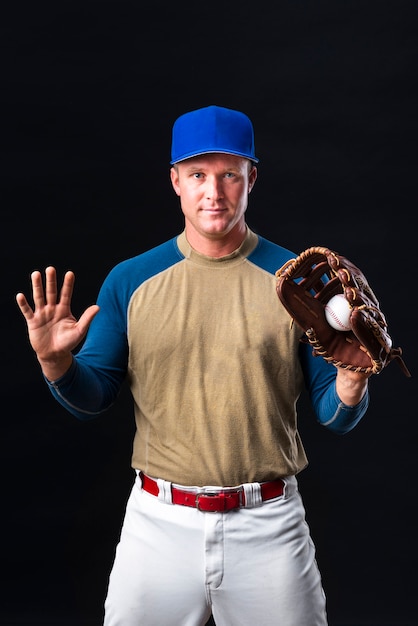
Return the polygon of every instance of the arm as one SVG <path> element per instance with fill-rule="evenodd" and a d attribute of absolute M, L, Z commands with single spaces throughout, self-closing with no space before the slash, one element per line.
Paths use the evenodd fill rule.
<path fill-rule="evenodd" d="M 328 363 L 319 356 L 313 356 L 311 347 L 307 344 L 301 343 L 299 349 L 300 359 L 304 375 L 305 383 L 316 417 L 321 424 L 337 434 L 344 434 L 353 429 L 364 416 L 369 405 L 368 375 L 360 374 L 339 368 Z"/>
<path fill-rule="evenodd" d="M 32 278 L 35 307 L 34 312 L 23 294 L 17 294 L 17 301 L 28 325 L 30 342 L 37 355 L 43 373 L 50 390 L 57 401 L 79 419 L 89 419 L 101 413 L 110 407 L 116 398 L 126 374 L 127 359 L 126 320 L 124 313 L 115 301 L 115 283 L 119 286 L 118 276 L 110 282 L 110 287 L 102 288 L 97 301 L 101 304 L 89 307 L 77 322 L 71 314 L 70 305 L 74 282 L 73 272 L 66 272 L 59 300 L 57 303 L 56 273 L 54 268 L 46 268 L 46 290 L 44 294 L 40 272 L 34 272 Z M 73 351 L 86 335 L 82 348 L 75 354 Z"/>

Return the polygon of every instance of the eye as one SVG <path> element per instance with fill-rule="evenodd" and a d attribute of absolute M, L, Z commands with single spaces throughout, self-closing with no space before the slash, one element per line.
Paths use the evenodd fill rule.
<path fill-rule="evenodd" d="M 226 172 L 225 175 L 226 178 L 234 178 L 236 176 L 235 173 L 231 172 Z"/>
<path fill-rule="evenodd" d="M 202 178 L 203 174 L 200 172 L 194 172 L 193 175 L 194 178 L 198 179 Z"/>

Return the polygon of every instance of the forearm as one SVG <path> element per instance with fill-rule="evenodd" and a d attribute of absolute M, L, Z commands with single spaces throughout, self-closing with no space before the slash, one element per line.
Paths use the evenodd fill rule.
<path fill-rule="evenodd" d="M 324 398 L 323 409 L 321 423 L 329 429 L 338 434 L 345 434 L 354 428 L 366 413 L 369 404 L 368 383 L 368 375 L 361 374 L 354 372 L 337 368 L 337 374 L 334 389 L 330 388 Z M 323 418 L 328 413 L 333 415 L 325 420 Z"/>
<path fill-rule="evenodd" d="M 342 435 L 352 430 L 360 421 L 365 415 L 369 405 L 369 394 L 367 389 L 359 403 L 352 405 L 348 405 L 341 401 L 337 393 L 335 385 L 328 390 L 326 395 L 322 399 L 321 403 L 322 407 L 321 414 L 320 423 L 327 428 L 336 434 Z"/>
<path fill-rule="evenodd" d="M 101 370 L 80 362 L 78 357 L 74 357 L 70 367 L 61 378 L 51 380 L 46 379 L 49 388 L 56 400 L 71 413 L 79 419 L 89 419 L 107 410 L 113 403 L 117 396 L 124 377 L 122 372 Z"/>
<path fill-rule="evenodd" d="M 343 434 L 353 429 L 366 413 L 369 403 L 367 376 L 353 372 L 347 371 L 329 364 L 323 359 L 313 356 L 310 347 L 301 343 L 300 350 L 301 361 L 303 366 L 306 384 L 318 421 L 329 429 L 338 434 Z"/>

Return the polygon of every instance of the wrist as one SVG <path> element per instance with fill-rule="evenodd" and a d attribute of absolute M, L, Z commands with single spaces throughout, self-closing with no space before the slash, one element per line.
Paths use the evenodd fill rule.
<path fill-rule="evenodd" d="M 40 365 L 43 374 L 48 381 L 53 381 L 57 380 L 63 376 L 70 368 L 72 364 L 73 358 L 72 353 L 66 353 L 66 354 L 49 359 L 43 359 L 38 357 L 38 361 Z"/>
<path fill-rule="evenodd" d="M 370 375 L 343 369 L 343 368 L 338 368 L 336 383 L 336 391 L 341 401 L 348 406 L 354 406 L 362 400 L 368 388 L 368 379 Z"/>

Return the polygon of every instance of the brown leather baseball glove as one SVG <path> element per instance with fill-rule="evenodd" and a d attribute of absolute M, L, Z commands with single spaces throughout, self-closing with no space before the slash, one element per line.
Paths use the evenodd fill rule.
<path fill-rule="evenodd" d="M 402 358 L 402 349 L 392 347 L 392 340 L 388 332 L 386 320 L 381 310 L 377 299 L 363 273 L 345 257 L 325 247 L 312 247 L 307 249 L 294 259 L 290 260 L 277 270 L 277 295 L 292 318 L 304 332 L 301 341 L 308 342 L 312 346 L 313 354 L 321 356 L 327 361 L 338 367 L 368 374 L 378 374 L 395 358 L 404 374 L 410 378 L 411 375 Z M 351 310 L 350 319 L 351 330 L 343 332 L 333 328 L 328 324 L 325 314 L 325 306 L 335 294 L 343 294 Z"/>

